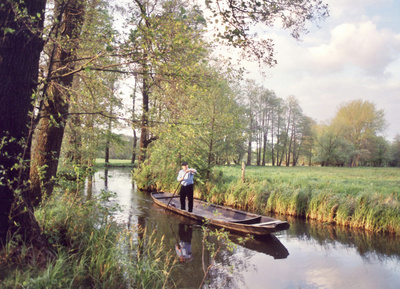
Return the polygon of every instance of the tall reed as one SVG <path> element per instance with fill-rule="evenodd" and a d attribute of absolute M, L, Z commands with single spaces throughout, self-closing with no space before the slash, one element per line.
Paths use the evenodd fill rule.
<path fill-rule="evenodd" d="M 112 217 L 112 209 L 100 205 L 107 197 L 100 198 L 87 201 L 75 195 L 67 194 L 55 194 L 49 201 L 36 211 L 36 216 L 56 254 L 55 261 L 38 265 L 34 254 L 23 253 L 30 248 L 23 249 L 19 248 L 11 241 L 0 254 L 0 270 L 7 273 L 0 276 L 0 288 L 7 288 L 154 288 L 161 288 L 167 284 L 173 284 L 169 279 L 169 269 L 174 266 L 173 254 L 165 250 L 163 244 L 156 243 L 151 235 L 139 233 L 139 230 L 125 229 L 114 221 Z M 146 246 L 142 245 L 146 241 Z"/>
<path fill-rule="evenodd" d="M 197 188 L 197 194 L 202 197 L 206 196 L 209 200 L 230 206 L 244 209 L 262 214 L 273 213 L 295 216 L 357 228 L 361 228 L 375 232 L 388 232 L 400 235 L 400 172 L 398 168 L 337 168 L 315 167 L 246 167 L 246 182 L 241 181 L 241 167 L 237 166 L 217 167 L 218 174 L 222 174 L 221 179 L 206 187 Z"/>

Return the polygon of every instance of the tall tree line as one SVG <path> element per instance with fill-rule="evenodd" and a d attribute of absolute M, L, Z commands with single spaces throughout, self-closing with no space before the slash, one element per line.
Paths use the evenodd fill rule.
<path fill-rule="evenodd" d="M 312 120 L 304 115 L 298 102 L 294 96 L 290 96 L 286 99 L 278 98 L 274 92 L 264 88 L 253 81 L 248 81 L 243 92 L 247 101 L 243 104 L 247 106 L 248 126 L 247 166 L 255 163 L 257 166 L 269 164 L 280 166 L 283 164 L 296 166 L 306 150 L 310 150 L 308 142 L 312 140 L 313 136 L 312 125 Z"/>
<path fill-rule="evenodd" d="M 204 61 L 207 49 L 201 37 L 204 20 L 198 7 L 182 1 L 132 1 L 136 9 L 131 11 L 133 26 L 128 39 L 116 39 L 108 20 L 99 26 L 99 20 L 106 18 L 109 12 L 106 1 L 95 0 L 13 1 L 0 1 L 0 55 L 1 153 L 1 193 L 4 200 L 1 209 L 2 238 L 6 233 L 10 225 L 32 241 L 40 232 L 33 216 L 33 207 L 39 204 L 44 197 L 52 194 L 63 149 L 70 160 L 76 161 L 78 166 L 90 162 L 91 154 L 83 155 L 88 142 L 96 146 L 96 129 L 106 130 L 109 118 L 118 119 L 103 100 L 110 97 L 112 89 L 107 81 L 108 73 L 131 74 L 137 76 L 141 84 L 142 110 L 139 121 L 141 133 L 139 160 L 143 162 L 150 157 L 147 153 L 148 146 L 160 137 L 160 130 L 153 126 L 158 123 L 165 125 L 167 119 L 176 119 L 171 127 L 180 123 L 190 129 L 181 131 L 190 131 L 196 125 L 201 127 L 204 118 L 183 122 L 179 115 L 186 116 L 193 106 L 193 95 L 205 97 L 210 89 L 219 95 L 232 96 L 222 80 L 205 82 L 205 86 L 197 89 L 198 85 L 214 74 L 213 70 L 202 66 L 209 66 L 210 62 Z M 262 43 L 271 48 L 267 54 L 263 53 L 265 47 L 258 45 L 247 28 L 253 23 L 262 23 L 269 26 L 277 19 L 283 19 L 284 28 L 290 29 L 295 38 L 303 28 L 306 20 L 327 17 L 327 6 L 318 1 L 304 0 L 300 4 L 289 1 L 282 2 L 279 8 L 263 2 L 250 1 L 247 6 L 230 2 L 206 2 L 216 17 L 222 18 L 225 32 L 215 35 L 223 42 L 241 48 L 245 51 L 248 47 L 258 59 L 272 65 L 274 61 L 270 41 Z M 209 149 L 206 167 L 216 162 L 215 149 L 227 148 L 221 144 L 232 138 L 228 134 L 222 139 L 216 130 L 214 134 L 207 132 L 201 133 Z M 227 116 L 223 125 L 207 127 L 212 130 L 219 127 L 239 127 Z M 177 100 L 164 91 L 184 92 Z M 176 109 L 169 104 L 175 103 L 188 109 L 178 110 L 178 114 L 172 114 Z M 211 115 L 217 112 L 225 114 L 215 101 Z M 76 154 L 64 143 L 74 145 L 82 150 Z M 216 125 L 219 119 L 215 118 L 210 122 Z M 66 142 L 65 136 L 66 130 L 70 135 Z M 243 11 L 245 6 L 252 11 Z M 227 97 L 229 105 L 235 108 Z M 242 21 L 243 17 L 249 21 Z"/>
<path fill-rule="evenodd" d="M 364 100 L 352 100 L 339 106 L 335 117 L 327 124 L 318 124 L 310 117 L 304 114 L 300 105 L 294 96 L 290 96 L 285 99 L 279 98 L 275 94 L 252 81 L 248 81 L 243 92 L 245 101 L 240 104 L 246 107 L 247 125 L 247 165 L 255 164 L 259 166 L 267 163 L 279 166 L 283 165 L 290 166 L 303 165 L 352 166 L 365 165 L 378 166 L 389 165 L 393 162 L 389 152 L 392 146 L 380 135 L 387 125 L 384 116 L 383 110 L 376 108 L 375 104 Z"/>

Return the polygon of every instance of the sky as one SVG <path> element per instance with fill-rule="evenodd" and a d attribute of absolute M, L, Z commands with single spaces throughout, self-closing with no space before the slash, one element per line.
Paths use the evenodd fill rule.
<path fill-rule="evenodd" d="M 329 5 L 330 17 L 317 24 L 310 23 L 306 26 L 310 32 L 301 36 L 299 41 L 290 36 L 290 32 L 277 27 L 266 30 L 265 34 L 259 36 L 273 39 L 275 46 L 274 54 L 278 63 L 275 67 L 264 70 L 267 77 L 262 77 L 257 63 L 241 62 L 249 72 L 246 78 L 253 79 L 265 88 L 274 91 L 278 97 L 284 99 L 290 96 L 295 96 L 303 110 L 303 113 L 320 123 L 327 123 L 334 117 L 340 105 L 353 100 L 361 99 L 374 103 L 376 108 L 384 111 L 388 126 L 382 135 L 391 142 L 396 135 L 400 133 L 400 118 L 399 114 L 400 106 L 400 0 L 322 0 Z"/>
<path fill-rule="evenodd" d="M 383 135 L 387 140 L 392 141 L 396 134 L 400 134 L 400 63 L 400 0 L 324 0 L 330 7 L 330 17 L 320 23 L 308 25 L 309 33 L 301 36 L 301 42 L 291 37 L 289 31 L 274 29 L 265 35 L 274 40 L 277 65 L 266 70 L 267 77 L 261 78 L 257 63 L 245 65 L 250 72 L 247 77 L 255 80 L 264 87 L 275 92 L 277 96 L 284 99 L 289 96 L 295 96 L 303 110 L 303 113 L 319 122 L 329 122 L 335 115 L 339 106 L 352 100 L 361 99 L 374 103 L 377 109 L 383 109 L 388 126 Z"/>

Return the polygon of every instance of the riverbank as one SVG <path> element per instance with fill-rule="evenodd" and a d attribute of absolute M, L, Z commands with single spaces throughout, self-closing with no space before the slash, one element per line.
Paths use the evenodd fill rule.
<path fill-rule="evenodd" d="M 52 246 L 54 256 L 53 260 L 46 260 L 41 252 L 20 242 L 18 236 L 9 241 L 0 252 L 0 288 L 160 288 L 170 282 L 169 273 L 177 262 L 173 255 L 163 242 L 155 239 L 152 232 L 136 227 L 128 228 L 116 222 L 113 217 L 119 206 L 108 207 L 109 199 L 115 197 L 114 193 L 102 191 L 99 196 L 89 199 L 85 196 L 74 193 L 54 193 L 51 198 L 35 210 L 35 215 L 46 238 Z"/>
<path fill-rule="evenodd" d="M 109 160 L 109 163 L 105 164 L 105 159 L 97 158 L 95 161 L 95 165 L 97 168 L 114 167 L 129 167 L 134 168 L 136 165 L 136 163 L 134 164 L 131 163 L 131 160 L 113 159 Z"/>
<path fill-rule="evenodd" d="M 299 217 L 356 228 L 360 228 L 374 232 L 382 232 L 400 235 L 400 170 L 396 168 L 363 168 L 309 167 L 246 167 L 245 174 L 245 182 L 241 178 L 241 167 L 237 166 L 215 167 L 215 175 L 219 176 L 215 183 L 197 187 L 197 195 L 212 202 L 262 214 L 274 213 Z"/>

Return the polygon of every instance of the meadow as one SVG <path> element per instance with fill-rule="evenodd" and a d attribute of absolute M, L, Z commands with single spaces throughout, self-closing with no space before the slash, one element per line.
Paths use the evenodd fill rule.
<path fill-rule="evenodd" d="M 131 163 L 131 160 L 115 159 L 110 159 L 108 164 L 107 166 L 110 167 L 134 167 L 134 164 Z M 105 167 L 106 165 L 105 160 L 106 159 L 98 158 L 95 160 L 96 167 Z"/>
<path fill-rule="evenodd" d="M 205 188 L 199 188 L 198 195 L 211 201 L 241 209 L 262 214 L 273 213 L 294 216 L 342 225 L 357 228 L 362 228 L 369 231 L 400 234 L 400 170 L 396 168 L 384 168 L 362 167 L 355 168 L 337 167 L 264 167 L 248 166 L 245 170 L 245 181 L 242 180 L 241 166 L 220 166 L 215 169 L 216 182 L 212 185 L 205 185 Z"/>

